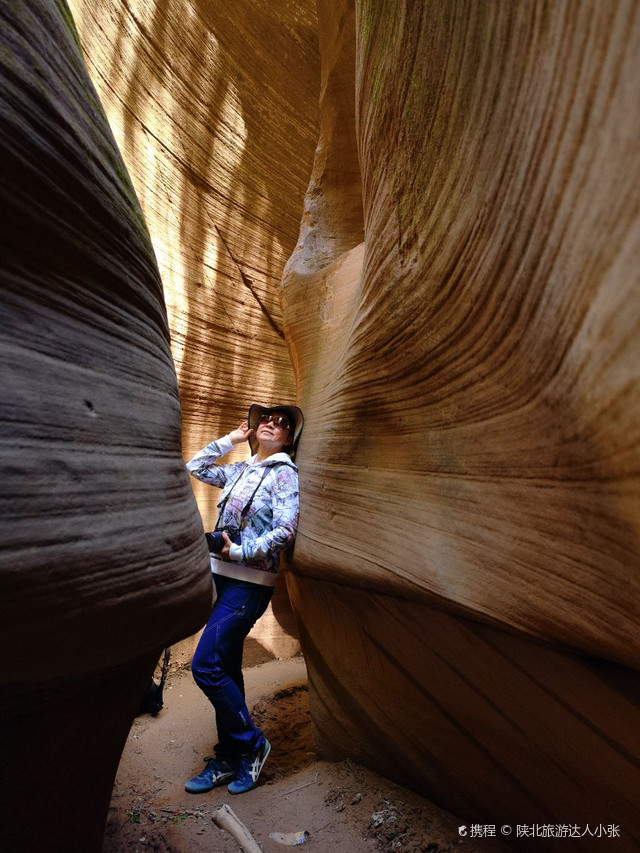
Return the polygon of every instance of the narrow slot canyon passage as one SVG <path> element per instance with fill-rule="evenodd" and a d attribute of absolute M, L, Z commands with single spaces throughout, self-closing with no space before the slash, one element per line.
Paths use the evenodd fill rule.
<path fill-rule="evenodd" d="M 394 851 L 451 850 L 636 851 L 640 843 L 639 626 L 640 508 L 640 111 L 637 95 L 640 7 L 634 0 L 583 3 L 345 0 L 17 0 L 0 6 L 2 366 L 0 613 L 4 654 L 0 722 L 7 849 L 45 852 L 237 850 L 237 842 L 212 822 L 215 808 L 227 801 L 267 853 L 282 848 L 282 835 L 306 829 L 308 850 Z M 205 532 L 215 527 L 221 491 L 190 476 L 184 464 L 206 445 L 238 428 L 252 404 L 300 406 L 305 422 L 297 450 L 300 513 L 295 546 L 283 555 L 273 598 L 244 643 L 248 706 L 271 733 L 272 754 L 255 789 L 232 799 L 224 787 L 194 798 L 183 787 L 215 744 L 214 717 L 189 668 L 215 593 Z M 140 699 L 166 647 L 173 652 L 159 716 L 137 715 Z M 223 460 L 234 465 L 249 458 L 249 446 L 237 443 Z"/>

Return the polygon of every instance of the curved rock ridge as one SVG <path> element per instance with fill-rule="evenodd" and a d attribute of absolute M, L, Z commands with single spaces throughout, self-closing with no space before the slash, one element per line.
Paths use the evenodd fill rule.
<path fill-rule="evenodd" d="M 12 817 L 2 831 L 3 843 L 13 850 L 99 850 L 113 780 L 130 724 L 163 647 L 198 630 L 211 610 L 211 581 L 202 525 L 181 456 L 181 414 L 161 282 L 142 214 L 97 96 L 84 67 L 72 19 L 63 3 L 34 0 L 0 6 L 0 112 L 0 151 L 3 223 L 1 236 L 2 324 L 0 331 L 3 383 L 1 462 L 2 474 L 1 636 L 3 654 L 0 723 L 5 804 Z"/>
<path fill-rule="evenodd" d="M 319 0 L 318 9 L 323 81 L 322 129 L 298 243 L 283 274 L 285 324 L 307 421 L 300 451 L 302 510 L 294 561 L 288 579 L 310 677 L 313 722 L 321 756 L 352 756 L 427 794 L 470 822 L 589 824 L 606 803 L 620 818 L 625 851 L 640 844 L 640 815 L 632 793 L 638 788 L 639 537 L 640 195 L 640 114 L 637 97 L 640 14 L 638 4 L 430 3 Z M 582 839 L 583 850 L 598 849 L 601 839 Z M 566 842 L 545 841 L 555 851 Z"/>
<path fill-rule="evenodd" d="M 335 142 L 345 173 L 345 220 L 352 222 L 354 174 L 361 161 L 365 239 L 361 246 L 358 227 L 326 237 L 318 222 L 334 223 L 339 202 L 332 193 L 324 209 L 315 179 L 299 241 L 285 274 L 286 320 L 308 421 L 303 444 L 305 507 L 296 553 L 296 571 L 428 600 L 526 634 L 636 666 L 639 660 L 638 601 L 638 244 L 638 113 L 635 96 L 635 52 L 639 37 L 635 4 L 545 9 L 534 3 L 521 7 L 401 5 L 359 3 L 356 78 L 357 137 Z M 334 4 L 321 4 L 320 27 L 331 33 L 339 16 Z M 323 74 L 343 79 L 339 64 L 330 56 Z M 316 535 L 330 529 L 319 552 Z"/>
<path fill-rule="evenodd" d="M 245 418 L 251 401 L 267 403 L 276 398 L 296 402 L 295 382 L 284 334 L 279 288 L 283 265 L 294 247 L 318 131 L 318 67 L 317 24 L 314 0 L 304 2 L 240 0 L 233 3 L 204 0 L 166 0 L 160 4 L 146 0 L 70 0 L 87 63 L 137 191 L 154 246 L 165 291 L 172 344 L 182 401 L 184 454 L 186 458 Z M 218 490 L 193 483 L 205 526 L 214 524 Z"/>

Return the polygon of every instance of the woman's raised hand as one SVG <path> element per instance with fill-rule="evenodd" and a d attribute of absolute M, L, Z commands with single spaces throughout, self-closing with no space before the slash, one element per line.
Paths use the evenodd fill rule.
<path fill-rule="evenodd" d="M 246 441 L 254 434 L 254 430 L 249 428 L 247 421 L 244 421 L 238 428 L 229 433 L 229 438 L 234 446 Z"/>

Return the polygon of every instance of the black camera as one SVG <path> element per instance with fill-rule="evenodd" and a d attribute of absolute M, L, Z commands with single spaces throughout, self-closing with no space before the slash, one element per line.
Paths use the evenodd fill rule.
<path fill-rule="evenodd" d="M 212 553 L 220 553 L 224 546 L 223 531 L 226 532 L 230 540 L 235 544 L 239 545 L 241 542 L 241 533 L 239 528 L 235 527 L 226 527 L 221 530 L 215 530 L 214 532 L 205 534 L 209 550 Z"/>

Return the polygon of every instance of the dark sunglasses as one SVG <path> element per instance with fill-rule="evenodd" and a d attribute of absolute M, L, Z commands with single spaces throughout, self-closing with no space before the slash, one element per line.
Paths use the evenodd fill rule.
<path fill-rule="evenodd" d="M 275 415 L 265 414 L 260 417 L 259 423 L 273 423 L 277 427 L 283 430 L 290 430 L 290 425 L 288 420 L 286 417 L 279 415 Z"/>

